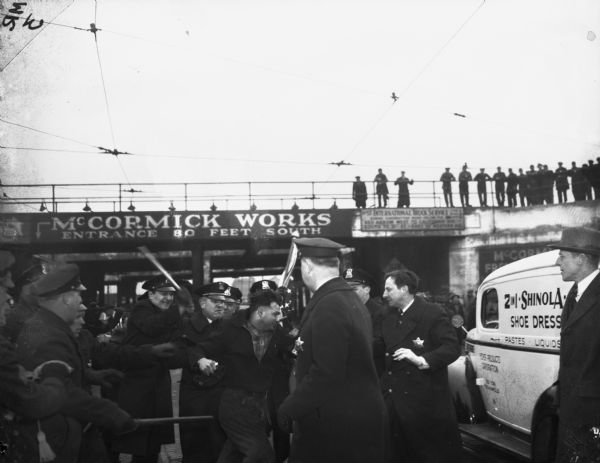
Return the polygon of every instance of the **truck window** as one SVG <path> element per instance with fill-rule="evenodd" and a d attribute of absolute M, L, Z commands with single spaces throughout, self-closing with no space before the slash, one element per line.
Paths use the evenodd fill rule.
<path fill-rule="evenodd" d="M 498 309 L 498 297 L 496 289 L 492 288 L 485 291 L 482 298 L 481 322 L 484 328 L 491 329 L 498 329 L 499 327 L 498 318 L 499 320 Z"/>

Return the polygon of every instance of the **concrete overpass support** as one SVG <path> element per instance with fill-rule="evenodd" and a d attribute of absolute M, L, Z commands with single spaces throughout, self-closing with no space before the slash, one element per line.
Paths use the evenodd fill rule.
<path fill-rule="evenodd" d="M 452 241 L 449 251 L 449 282 L 450 290 L 462 295 L 469 289 L 475 289 L 491 271 L 500 266 L 527 256 L 546 251 L 546 244 L 558 241 L 564 228 L 579 226 L 600 227 L 600 201 L 587 201 L 585 202 L 511 209 L 507 208 L 474 210 L 465 216 L 465 227 L 463 238 Z"/>

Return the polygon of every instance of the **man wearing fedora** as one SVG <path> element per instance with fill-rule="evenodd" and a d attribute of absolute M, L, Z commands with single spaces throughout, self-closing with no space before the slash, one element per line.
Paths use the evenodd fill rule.
<path fill-rule="evenodd" d="M 600 279 L 598 267 L 600 260 L 600 231 L 588 228 L 571 228 L 563 230 L 560 242 L 549 246 L 560 250 L 556 264 L 560 269 L 563 281 L 574 281 L 573 285 L 567 296 L 562 314 L 561 333 L 560 365 L 558 379 L 559 420 L 557 462 L 582 462 L 595 461 L 600 453 L 600 448 L 598 436 L 600 432 L 600 337 L 597 332 L 600 325 Z"/>

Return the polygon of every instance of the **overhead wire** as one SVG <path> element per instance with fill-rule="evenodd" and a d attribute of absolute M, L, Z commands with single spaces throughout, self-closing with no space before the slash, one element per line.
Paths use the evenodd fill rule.
<path fill-rule="evenodd" d="M 415 76 L 402 90 L 399 94 L 392 93 L 393 103 L 386 108 L 383 112 L 367 130 L 363 136 L 356 142 L 348 153 L 344 156 L 343 161 L 347 161 L 356 151 L 357 149 L 368 137 L 383 120 L 395 104 L 407 94 L 407 93 L 448 46 L 484 5 L 487 0 L 482 0 L 478 6 L 444 43 L 420 69 Z M 330 180 L 339 170 L 339 165 L 333 171 L 327 180 Z"/>

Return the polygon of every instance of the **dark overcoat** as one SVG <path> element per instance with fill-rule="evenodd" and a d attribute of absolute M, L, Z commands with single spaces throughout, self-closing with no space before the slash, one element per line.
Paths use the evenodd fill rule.
<path fill-rule="evenodd" d="M 386 370 L 381 378 L 381 386 L 387 403 L 391 402 L 405 437 L 415 461 L 423 462 L 450 463 L 460 461 L 461 443 L 457 422 L 448 382 L 447 366 L 459 357 L 460 350 L 455 331 L 451 325 L 445 312 L 440 306 L 428 303 L 418 296 L 400 319 L 398 311 L 390 311 L 375 330 L 374 351 L 385 350 Z M 431 368 L 421 370 L 408 361 L 394 361 L 392 355 L 399 348 L 411 349 L 416 355 L 422 356 Z"/>
<path fill-rule="evenodd" d="M 196 359 L 187 355 L 187 349 L 196 346 L 218 328 L 220 321 L 210 322 L 201 312 L 197 312 L 183 322 L 182 336 L 176 341 L 181 349 L 182 376 L 180 385 L 179 404 L 179 416 L 210 415 L 214 417 L 214 421 L 194 423 L 183 423 L 179 426 L 182 451 L 184 463 L 191 461 L 216 462 L 226 438 L 224 433 L 217 422 L 219 401 L 222 390 L 222 378 L 223 368 L 211 375 L 204 375 L 197 366 Z"/>
<path fill-rule="evenodd" d="M 119 406 L 136 418 L 173 417 L 171 393 L 170 363 L 162 360 L 147 368 L 128 370 L 119 387 L 118 399 Z M 126 334 L 122 343 L 136 346 L 160 344 L 173 340 L 180 334 L 181 320 L 176 305 L 164 311 L 156 307 L 147 299 L 141 299 L 135 305 L 128 320 Z M 112 449 L 117 452 L 138 455 L 147 455 L 159 453 L 161 444 L 174 443 L 174 430 L 173 425 L 143 427 L 134 432 L 113 440 Z"/>
<path fill-rule="evenodd" d="M 296 388 L 280 407 L 281 414 L 294 420 L 294 432 L 290 461 L 294 463 L 364 462 L 381 463 L 384 457 L 384 441 L 385 409 L 378 385 L 372 352 L 372 339 L 369 328 L 370 321 L 368 311 L 348 284 L 342 278 L 335 278 L 320 286 L 306 307 L 297 341 Z"/>
<path fill-rule="evenodd" d="M 561 337 L 559 380 L 559 410 L 558 461 L 596 461 L 591 457 L 600 455 L 600 440 L 591 428 L 600 429 L 600 338 L 599 334 L 600 320 L 600 275 L 597 275 L 583 293 L 573 310 L 563 322 Z"/>
<path fill-rule="evenodd" d="M 58 412 L 62 407 L 66 398 L 64 383 L 57 378 L 50 377 L 37 384 L 24 376 L 25 371 L 18 363 L 13 344 L 0 335 L 0 463 L 26 463 L 38 460 L 37 449 L 33 432 L 29 435 L 24 434 L 25 429 L 18 423 L 24 419 L 35 419 L 49 416 Z"/>
<path fill-rule="evenodd" d="M 89 423 L 118 433 L 127 426 L 131 418 L 113 403 L 107 400 L 92 396 L 85 390 L 84 371 L 84 362 L 76 339 L 72 333 L 68 324 L 52 312 L 45 309 L 39 309 L 37 313 L 25 323 L 17 339 L 17 356 L 19 361 L 26 369 L 31 371 L 46 361 L 57 360 L 67 363 L 73 369 L 66 384 L 66 399 L 60 411 L 61 415 L 54 415 L 41 421 L 41 425 L 53 450 L 57 455 L 55 462 L 71 462 L 77 455 L 82 428 Z"/>

